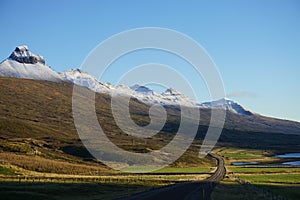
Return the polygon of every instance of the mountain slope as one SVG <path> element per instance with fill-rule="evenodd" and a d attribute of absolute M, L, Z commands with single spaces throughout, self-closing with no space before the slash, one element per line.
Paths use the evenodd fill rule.
<path fill-rule="evenodd" d="M 71 102 L 72 96 L 72 84 L 65 82 L 60 83 L 21 79 L 9 78 L 0 78 L 1 91 L 0 102 L 1 100 L 0 117 L 8 119 L 14 118 L 20 120 L 30 120 L 37 124 L 42 122 L 46 125 L 51 125 L 52 123 L 57 126 L 61 125 L 62 130 L 75 130 L 73 124 L 71 129 L 69 125 L 73 123 L 72 114 L 72 106 Z M 270 133 L 295 134 L 300 134 L 300 123 L 287 120 L 276 119 L 258 115 L 257 114 L 247 115 L 242 115 L 227 111 L 225 125 L 225 129 L 235 131 L 235 130 L 251 132 Z M 105 121 L 104 126 L 112 126 L 113 120 L 112 115 L 110 120 L 106 120 L 105 117 L 111 115 L 110 111 L 110 95 L 100 93 L 96 95 L 96 101 L 97 108 L 101 114 L 98 119 L 103 119 Z M 149 105 L 143 103 L 136 99 L 131 99 L 131 111 L 132 117 L 149 123 L 148 113 Z M 176 106 L 165 106 L 170 117 L 170 128 L 172 126 L 176 127 L 180 119 L 180 109 Z M 210 108 L 201 108 L 200 126 L 208 126 L 210 119 Z"/>
<path fill-rule="evenodd" d="M 90 173 L 101 174 L 108 170 L 89 154 L 79 138 L 74 125 L 72 114 L 72 97 L 73 85 L 68 82 L 55 82 L 25 79 L 9 78 L 0 78 L 1 91 L 0 96 L 0 154 L 1 162 L 8 163 L 25 169 L 43 172 L 66 173 L 71 170 L 71 173 Z M 299 152 L 300 123 L 270 118 L 254 115 L 242 115 L 228 112 L 224 129 L 217 145 L 226 147 L 271 150 L 275 152 Z M 110 104 L 111 100 L 109 94 L 96 93 L 95 102 L 96 113 L 102 128 L 109 139 L 115 144 L 128 151 L 143 153 L 160 149 L 171 141 L 180 124 L 180 109 L 176 106 L 165 106 L 168 114 L 167 122 L 161 131 L 153 137 L 145 139 L 133 137 L 122 132 L 116 124 L 112 114 Z M 198 154 L 200 144 L 206 132 L 210 116 L 210 108 L 202 108 L 201 113 L 201 119 L 196 140 L 189 150 L 176 161 L 172 166 L 210 166 L 212 162 L 209 158 L 199 159 Z M 130 102 L 130 112 L 132 120 L 138 124 L 143 125 L 150 123 L 149 112 L 149 106 L 133 98 Z M 39 160 L 44 163 L 33 163 L 32 159 Z M 60 166 L 64 166 L 63 169 L 55 167 L 58 161 Z"/>
<path fill-rule="evenodd" d="M 29 79 L 44 80 L 56 82 L 59 82 L 64 80 L 54 71 L 48 66 L 45 63 L 45 61 L 43 57 L 38 55 L 33 54 L 28 48 L 27 46 L 18 46 L 12 53 L 9 57 L 9 58 L 0 63 L 0 76 L 6 77 L 23 78 Z"/>
<path fill-rule="evenodd" d="M 0 78 L 1 91 L 0 96 L 0 151 L 9 151 L 12 149 L 7 147 L 8 144 L 18 144 L 28 146 L 26 141 L 29 140 L 30 149 L 38 151 L 43 157 L 62 157 L 65 159 L 91 159 L 93 163 L 97 163 L 86 150 L 82 144 L 77 134 L 74 124 L 72 114 L 72 98 L 73 84 L 66 82 L 60 82 L 62 83 L 35 80 L 10 78 Z M 171 116 L 167 125 L 161 132 L 154 137 L 147 140 L 147 144 L 143 139 L 133 137 L 122 132 L 116 124 L 111 113 L 110 102 L 110 95 L 97 93 L 95 98 L 96 104 L 96 112 L 101 126 L 111 141 L 122 148 L 135 152 L 145 152 L 159 149 L 172 139 L 172 130 L 176 130 L 176 122 L 178 118 L 176 111 L 168 110 Z M 130 104 L 131 106 L 131 115 L 134 121 L 138 124 L 145 124 L 149 123 L 149 119 L 148 114 L 149 106 L 133 99 Z M 197 150 L 191 153 L 190 150 L 188 154 L 176 161 L 182 165 L 200 165 L 198 164 L 209 162 L 209 159 L 201 160 L 197 158 Z"/>

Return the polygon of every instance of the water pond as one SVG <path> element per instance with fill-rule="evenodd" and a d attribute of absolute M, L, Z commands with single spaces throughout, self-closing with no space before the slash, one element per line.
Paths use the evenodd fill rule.
<path fill-rule="evenodd" d="M 279 158 L 300 158 L 300 153 L 286 153 L 288 154 L 283 154 L 274 156 L 274 157 Z"/>
<path fill-rule="evenodd" d="M 288 153 L 284 154 L 276 155 L 273 157 L 277 158 L 290 159 L 296 158 L 300 158 L 300 153 Z M 254 165 L 259 165 L 262 163 L 256 162 L 233 162 L 232 165 L 237 166 Z M 300 166 L 300 160 L 296 161 L 292 161 L 279 163 L 280 164 L 294 166 Z"/>

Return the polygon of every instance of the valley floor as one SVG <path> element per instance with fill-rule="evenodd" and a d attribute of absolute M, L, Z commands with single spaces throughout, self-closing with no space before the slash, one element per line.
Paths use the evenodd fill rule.
<path fill-rule="evenodd" d="M 215 167 L 204 166 L 196 167 L 168 167 L 150 174 L 124 174 L 106 170 L 102 171 L 101 174 L 74 174 L 34 171 L 31 165 L 26 166 L 26 159 L 33 159 L 34 157 L 40 161 L 44 159 L 50 162 L 59 162 L 56 160 L 50 160 L 42 157 L 31 155 L 2 152 L 0 155 L 1 160 L 0 171 L 0 195 L 6 199 L 23 199 L 25 198 L 42 199 L 114 199 L 120 197 L 129 196 L 136 193 L 163 186 L 190 181 L 194 181 L 203 180 L 211 175 L 215 171 Z M 269 165 L 273 162 L 278 162 L 278 159 L 269 156 L 269 152 L 257 150 L 224 148 L 216 149 L 214 153 L 224 158 L 226 167 L 226 176 L 214 189 L 211 197 L 213 200 L 240 199 L 299 199 L 300 195 L 300 167 Z M 268 163 L 265 165 L 256 165 L 234 166 L 231 163 L 244 161 Z M 67 168 L 74 165 L 79 168 L 88 169 L 85 167 L 96 167 L 80 163 L 63 162 Z M 16 157 L 9 164 L 5 156 L 12 159 L 11 154 Z M 44 169 L 41 165 L 38 169 Z"/>
<path fill-rule="evenodd" d="M 225 178 L 214 190 L 212 194 L 212 200 L 219 200 L 228 199 L 232 200 L 247 199 L 251 200 L 264 199 L 287 199 L 296 200 L 300 198 L 300 166 L 288 166 L 276 164 L 281 162 L 283 160 L 270 156 L 270 152 L 258 150 L 225 148 L 217 150 L 217 154 L 222 155 L 225 159 L 227 174 Z M 257 165 L 253 164 L 249 165 L 233 166 L 232 163 L 241 162 L 259 163 Z"/>
<path fill-rule="evenodd" d="M 18 163 L 15 161 L 12 163 L 20 165 L 19 166 L 6 163 L 5 165 L 2 161 L 0 168 L 0 196 L 5 197 L 4 199 L 60 199 L 114 199 L 120 197 L 129 196 L 135 193 L 167 185 L 185 182 L 203 180 L 211 175 L 211 174 L 215 169 L 215 167 L 188 167 L 184 168 L 176 167 L 168 167 L 150 174 L 126 174 L 106 171 L 102 171 L 103 175 L 62 174 L 54 173 L 33 171 L 19 167 L 27 161 Z M 81 164 L 83 168 L 87 167 L 88 165 Z"/>

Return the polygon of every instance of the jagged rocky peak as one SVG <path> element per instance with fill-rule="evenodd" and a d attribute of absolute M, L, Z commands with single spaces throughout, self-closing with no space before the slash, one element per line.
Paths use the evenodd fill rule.
<path fill-rule="evenodd" d="M 16 61 L 20 63 L 33 64 L 39 63 L 44 64 L 45 64 L 45 58 L 44 60 L 43 56 L 37 55 L 32 53 L 26 45 L 22 45 L 24 46 L 17 46 L 10 56 L 9 58 Z"/>
<path fill-rule="evenodd" d="M 164 93 L 161 94 L 164 96 L 183 96 L 183 94 L 176 90 L 172 88 L 167 89 Z"/>
<path fill-rule="evenodd" d="M 135 91 L 139 93 L 146 94 L 153 94 L 154 92 L 154 91 L 145 86 L 141 86 L 141 85 L 136 84 L 130 87 L 130 88 Z"/>

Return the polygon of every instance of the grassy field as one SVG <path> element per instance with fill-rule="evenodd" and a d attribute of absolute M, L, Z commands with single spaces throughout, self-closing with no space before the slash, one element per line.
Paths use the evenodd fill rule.
<path fill-rule="evenodd" d="M 214 200 L 243 200 L 241 199 L 250 200 L 265 200 L 265 199 L 262 193 L 258 191 L 253 189 L 249 189 L 249 188 L 239 184 L 235 182 L 225 181 L 223 181 L 223 182 L 215 187 L 212 194 L 211 199 Z"/>
<path fill-rule="evenodd" d="M 1 199 L 10 200 L 22 200 L 26 199 L 43 200 L 79 200 L 83 199 L 90 200 L 94 199 L 109 200 L 114 199 L 120 197 L 129 196 L 130 194 L 151 189 L 153 186 L 136 185 L 132 184 L 97 184 L 93 183 L 77 184 L 51 183 L 26 183 L 4 182 L 0 183 L 0 191 Z"/>
<path fill-rule="evenodd" d="M 127 174 L 96 176 L 95 175 L 91 176 L 45 173 L 30 172 L 27 176 L 20 175 L 23 171 L 15 171 L 14 169 L 2 166 L 0 169 L 0 196 L 6 199 L 85 199 L 114 199 L 118 197 L 124 196 L 158 187 L 182 182 L 203 180 L 211 175 L 203 173 L 208 169 L 197 169 L 197 173 L 201 170 L 201 173 L 195 174 L 189 174 L 189 173 L 182 175 L 177 174 L 171 175 L 174 171 L 178 172 L 182 171 L 191 172 L 196 169 L 189 169 L 175 170 L 174 168 L 164 169 L 164 174 L 160 173 L 156 174 Z M 169 172 L 169 176 L 165 174 Z"/>
<path fill-rule="evenodd" d="M 212 196 L 212 200 L 231 199 L 247 199 L 251 200 L 258 199 L 277 199 L 282 198 L 294 200 L 298 200 L 300 196 L 300 168 L 292 167 L 260 167 L 256 168 L 252 166 L 253 167 L 227 167 L 228 171 L 228 175 L 214 190 Z"/>
<path fill-rule="evenodd" d="M 6 167 L 0 166 L 0 175 L 17 175 L 18 173 L 18 171 L 10 168 L 8 167 Z"/>
<path fill-rule="evenodd" d="M 251 175 L 239 175 L 239 177 L 243 180 L 250 181 L 248 182 L 258 184 L 267 183 L 283 183 L 296 184 L 300 184 L 300 174 L 290 173 L 288 174 L 269 174 Z"/>
<path fill-rule="evenodd" d="M 298 200 L 300 196 L 300 186 L 295 184 L 289 185 L 291 184 L 263 184 L 255 185 L 257 184 L 249 185 L 243 185 L 228 179 L 223 180 L 213 191 L 212 196 L 212 200 L 239 200 L 243 199 L 248 200 L 256 200 L 277 199 L 281 199 Z"/>
<path fill-rule="evenodd" d="M 273 153 L 270 151 L 256 149 L 230 148 L 224 148 L 216 150 L 214 152 L 224 157 L 227 171 L 226 177 L 214 190 L 212 194 L 212 200 L 231 199 L 247 199 L 251 200 L 258 199 L 274 199 L 283 198 L 295 200 L 300 198 L 300 167 L 283 166 L 281 167 L 277 165 L 274 166 L 266 165 L 233 166 L 232 162 L 254 162 L 267 163 L 278 162 L 279 159 L 273 158 Z"/>
<path fill-rule="evenodd" d="M 214 169 L 205 167 L 201 168 L 187 168 L 169 167 L 165 168 L 160 171 L 150 174 L 127 174 L 121 173 L 98 175 L 82 175 L 49 173 L 25 170 L 21 168 L 10 165 L 2 165 L 0 168 L 0 196 L 6 199 L 30 199 L 84 199 L 114 199 L 120 196 L 124 196 L 157 187 L 189 181 L 197 181 L 206 179 Z"/>
<path fill-rule="evenodd" d="M 218 150 L 218 154 L 224 158 L 225 160 L 232 161 L 239 161 L 248 160 L 246 161 L 255 160 L 259 160 L 266 159 L 270 154 L 270 152 L 262 150 L 256 149 L 250 149 L 232 148 L 224 148 L 219 151 Z"/>
<path fill-rule="evenodd" d="M 156 185 L 161 185 L 172 184 L 178 182 L 194 180 L 202 180 L 209 176 L 215 169 L 197 168 L 178 168 L 174 168 L 170 167 L 157 172 L 141 174 L 121 173 L 108 174 L 104 173 L 101 175 L 81 175 L 67 174 L 47 173 L 32 171 L 25 170 L 11 166 L 12 165 L 6 165 L 4 166 L 0 166 L 0 180 L 4 181 L 8 181 L 13 180 L 19 182 L 75 182 L 73 183 L 80 182 L 117 183 L 128 183 L 129 184 L 134 183 Z"/>
<path fill-rule="evenodd" d="M 295 185 L 294 183 L 293 185 L 285 184 L 269 185 L 271 184 L 267 185 L 259 185 L 259 187 L 263 187 L 264 189 L 268 190 L 274 194 L 282 196 L 288 198 L 286 199 L 294 200 L 298 200 L 300 197 L 300 186 L 299 184 Z"/>
<path fill-rule="evenodd" d="M 184 168 L 172 167 L 167 167 L 165 168 L 164 168 L 155 172 L 156 173 L 181 173 L 183 174 L 188 173 L 186 174 L 190 173 L 195 174 L 202 173 L 200 174 L 205 173 L 203 174 L 207 173 L 211 173 L 216 168 L 212 167 L 188 167 Z"/>
<path fill-rule="evenodd" d="M 276 173 L 300 173 L 300 168 L 294 167 L 253 167 L 255 166 L 249 167 L 242 167 L 231 166 L 227 167 L 227 168 L 229 172 L 230 172 L 246 174 L 250 173 L 251 174 L 257 174 Z"/>
<path fill-rule="evenodd" d="M 213 167 L 166 167 L 159 170 L 152 172 L 154 174 L 207 174 L 212 172 L 215 168 Z M 151 170 L 151 167 L 146 167 L 142 166 L 140 167 L 128 167 L 124 168 L 124 170 L 131 171 L 135 171 L 142 168 L 143 169 Z"/>

